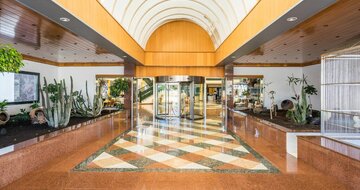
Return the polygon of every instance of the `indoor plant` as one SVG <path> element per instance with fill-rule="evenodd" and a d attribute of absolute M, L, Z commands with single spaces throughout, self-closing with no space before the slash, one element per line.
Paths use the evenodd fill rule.
<path fill-rule="evenodd" d="M 9 121 L 10 117 L 8 113 L 6 112 L 7 100 L 2 100 L 4 101 L 0 102 L 0 125 L 4 125 L 5 124 Z"/>
<path fill-rule="evenodd" d="M 71 112 L 73 101 L 73 80 L 70 76 L 71 85 L 70 89 L 70 93 L 68 95 L 65 80 L 61 80 L 59 84 L 55 79 L 53 84 L 48 84 L 44 76 L 44 86 L 41 90 L 41 94 L 43 107 L 47 121 L 48 125 L 55 128 L 61 127 L 65 127 L 69 123 Z"/>
<path fill-rule="evenodd" d="M 110 95 L 115 98 L 120 96 L 121 95 L 122 95 L 128 91 L 129 87 L 129 83 L 128 79 L 124 78 L 119 78 L 115 79 L 113 83 L 110 87 Z"/>
<path fill-rule="evenodd" d="M 316 94 L 317 90 L 312 86 L 314 85 L 309 85 L 307 81 L 307 76 L 306 78 L 304 74 L 302 78 L 297 78 L 293 76 L 289 77 L 288 78 L 288 82 L 291 88 L 294 93 L 294 97 L 291 98 L 295 101 L 294 108 L 290 110 L 287 111 L 286 116 L 298 124 L 302 124 L 303 125 L 307 123 L 307 118 L 311 116 L 311 107 L 308 103 L 307 99 L 307 93 L 312 93 L 308 95 Z M 297 93 L 295 88 L 297 85 L 301 85 L 301 87 L 300 94 Z"/>
<path fill-rule="evenodd" d="M 129 87 L 129 80 L 125 78 L 116 78 L 113 83 L 110 87 L 110 95 L 116 99 L 116 103 L 115 104 L 118 109 L 122 109 L 124 107 L 123 104 L 124 101 L 119 98 L 121 97 L 128 91 Z"/>
<path fill-rule="evenodd" d="M 22 55 L 14 48 L 9 45 L 1 45 L 0 43 L 0 73 L 7 72 L 19 72 L 20 68 L 24 66 L 24 64 L 22 61 Z"/>
<path fill-rule="evenodd" d="M 88 117 L 95 117 L 100 115 L 103 107 L 103 101 L 101 95 L 100 88 L 98 88 L 98 89 L 95 95 L 94 95 L 92 103 L 91 103 L 88 92 L 88 88 L 87 81 L 86 82 L 86 101 L 82 93 L 82 91 L 78 92 L 76 90 L 75 94 L 74 92 L 75 98 L 73 102 L 73 115 L 75 116 Z"/>

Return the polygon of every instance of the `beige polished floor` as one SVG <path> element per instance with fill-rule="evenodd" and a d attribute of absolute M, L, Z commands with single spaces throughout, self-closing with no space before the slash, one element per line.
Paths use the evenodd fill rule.
<path fill-rule="evenodd" d="M 113 172 L 109 171 L 105 172 L 85 172 L 73 171 L 73 168 L 120 134 L 125 128 L 123 123 L 119 123 L 119 126 L 111 133 L 96 141 L 82 147 L 70 154 L 62 156 L 52 161 L 35 172 L 29 174 L 9 185 L 4 189 L 106 189 L 205 189 L 298 189 L 349 189 L 346 185 L 342 184 L 335 179 L 324 174 L 305 164 L 291 156 L 280 152 L 277 148 L 273 146 L 266 141 L 244 134 L 239 129 L 238 136 L 281 171 L 278 173 L 230 173 L 198 172 L 141 172 L 137 171 L 133 172 Z M 140 120 L 144 114 L 149 114 L 146 110 L 138 114 Z"/>

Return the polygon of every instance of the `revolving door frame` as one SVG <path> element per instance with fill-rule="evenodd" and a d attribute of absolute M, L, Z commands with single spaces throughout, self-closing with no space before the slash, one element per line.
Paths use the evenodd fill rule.
<path fill-rule="evenodd" d="M 155 100 L 154 102 L 155 106 L 155 117 L 159 119 L 182 117 L 182 109 L 181 111 L 182 106 L 181 93 L 182 85 L 187 84 L 185 85 L 189 85 L 190 104 L 189 107 L 190 107 L 189 112 L 189 116 L 188 118 L 186 114 L 185 117 L 186 118 L 191 120 L 195 120 L 194 114 L 195 116 L 194 108 L 195 110 L 195 84 L 203 84 L 205 87 L 205 77 L 195 76 L 159 76 L 154 79 L 155 85 L 154 84 Z M 158 113 L 159 109 L 158 98 L 158 84 L 164 84 L 168 85 L 171 84 L 175 84 L 173 83 L 178 84 L 179 101 L 178 99 L 179 103 L 178 107 L 179 115 L 173 116 L 169 116 L 163 115 L 166 117 L 160 117 Z M 205 110 L 206 108 L 205 99 L 202 97 L 203 104 L 202 102 L 203 109 L 202 112 L 203 112 L 201 117 L 196 118 L 197 119 L 202 119 L 204 118 L 206 113 Z"/>

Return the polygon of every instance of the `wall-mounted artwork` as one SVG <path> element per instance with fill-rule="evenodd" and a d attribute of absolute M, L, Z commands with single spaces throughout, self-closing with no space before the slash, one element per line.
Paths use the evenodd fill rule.
<path fill-rule="evenodd" d="M 7 100 L 11 104 L 22 104 L 35 102 L 39 102 L 39 73 L 25 72 L 23 71 L 18 73 L 4 73 L 0 75 L 0 101 Z"/>

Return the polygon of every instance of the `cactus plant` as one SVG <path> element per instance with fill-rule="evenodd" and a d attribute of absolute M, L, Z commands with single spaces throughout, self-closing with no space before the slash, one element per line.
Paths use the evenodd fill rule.
<path fill-rule="evenodd" d="M 61 127 L 65 127 L 69 123 L 71 112 L 73 101 L 73 80 L 70 76 L 71 85 L 70 90 L 70 94 L 67 93 L 66 85 L 65 80 L 61 80 L 59 84 L 55 79 L 54 82 L 56 84 L 48 84 L 44 76 L 44 86 L 41 91 L 42 103 L 44 109 L 45 115 L 48 125 L 48 126 L 56 128 Z M 44 95 L 45 92 L 45 97 Z"/>
<path fill-rule="evenodd" d="M 101 95 L 100 89 L 99 88 L 93 98 L 93 103 L 91 104 L 88 92 L 88 88 L 87 81 L 86 82 L 86 101 L 82 93 L 82 91 L 78 92 L 75 92 L 75 94 L 76 98 L 74 99 L 73 106 L 73 114 L 74 116 L 87 117 L 95 117 L 100 115 L 103 108 L 103 101 Z"/>

